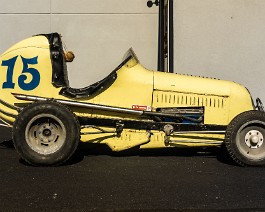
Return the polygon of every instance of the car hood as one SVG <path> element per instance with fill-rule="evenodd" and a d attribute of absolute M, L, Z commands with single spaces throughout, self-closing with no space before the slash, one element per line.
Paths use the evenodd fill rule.
<path fill-rule="evenodd" d="M 230 96 L 232 90 L 236 89 L 242 92 L 247 92 L 246 88 L 236 83 L 229 81 L 200 77 L 177 74 L 158 72 L 154 72 L 154 90 L 169 91 L 184 93 L 188 93 L 199 94 L 219 96 Z"/>

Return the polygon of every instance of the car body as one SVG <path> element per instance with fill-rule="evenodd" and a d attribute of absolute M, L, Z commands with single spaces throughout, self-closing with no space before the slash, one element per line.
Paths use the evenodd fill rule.
<path fill-rule="evenodd" d="M 63 163 L 72 155 L 76 148 L 79 140 L 83 142 L 107 144 L 114 151 L 120 151 L 137 146 L 141 148 L 180 147 L 203 146 L 221 146 L 224 142 L 232 158 L 241 165 L 263 165 L 265 160 L 263 140 L 263 129 L 265 125 L 261 102 L 257 105 L 259 110 L 254 106 L 252 98 L 248 90 L 237 83 L 223 80 L 148 70 L 142 66 L 132 49 L 128 51 L 123 62 L 104 79 L 84 88 L 79 89 L 71 88 L 68 81 L 66 59 L 62 44 L 61 37 L 58 33 L 33 36 L 14 45 L 0 56 L 0 73 L 7 73 L 0 76 L 1 92 L 0 117 L 7 126 L 13 127 L 13 138 L 15 146 L 23 159 L 34 165 L 57 165 Z M 239 130 L 235 131 L 234 122 L 240 122 Z M 72 143 L 69 150 L 63 150 L 68 143 Z M 244 116 L 262 117 L 250 120 Z M 249 122 L 252 123 L 241 129 L 241 125 Z M 58 115 L 56 111 L 64 111 L 65 115 L 63 113 Z M 254 137 L 248 136 L 249 133 L 255 133 Z M 243 141 L 238 141 L 237 137 L 242 137 Z M 68 137 L 69 130 L 74 134 Z"/>

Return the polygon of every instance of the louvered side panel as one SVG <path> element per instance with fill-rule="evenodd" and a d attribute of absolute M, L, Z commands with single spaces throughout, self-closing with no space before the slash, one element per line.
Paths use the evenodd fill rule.
<path fill-rule="evenodd" d="M 163 107 L 174 107 L 197 106 L 201 106 L 217 108 L 224 108 L 227 97 L 214 96 L 210 96 L 194 94 L 187 94 L 174 92 L 154 91 L 153 106 L 158 108 Z"/>
<path fill-rule="evenodd" d="M 226 124 L 228 116 L 227 112 L 228 102 L 228 97 L 209 95 L 204 95 L 188 93 L 180 93 L 176 92 L 164 91 L 155 90 L 153 94 L 153 107 L 154 109 L 158 108 L 179 107 L 204 107 L 205 109 L 205 122 L 213 124 Z"/>

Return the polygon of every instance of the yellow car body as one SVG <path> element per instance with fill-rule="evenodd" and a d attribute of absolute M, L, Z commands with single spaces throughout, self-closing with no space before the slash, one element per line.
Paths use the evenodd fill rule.
<path fill-rule="evenodd" d="M 253 102 L 250 94 L 246 88 L 236 83 L 222 80 L 148 70 L 141 65 L 134 53 L 130 50 L 124 62 L 110 75 L 111 83 L 99 82 L 92 87 L 81 89 L 75 89 L 69 88 L 65 58 L 62 52 L 60 36 L 55 32 L 54 34 L 33 36 L 14 45 L 0 56 L 0 79 L 1 93 L 0 116 L 5 124 L 12 127 L 20 112 L 26 106 L 36 101 L 49 100 L 54 100 L 66 105 L 79 119 L 82 142 L 107 144 L 113 151 L 121 151 L 136 146 L 143 148 L 177 147 L 196 146 L 210 146 L 221 145 L 224 140 L 226 128 L 233 119 L 243 112 L 254 110 Z M 180 114 L 176 126 L 181 125 L 179 132 L 172 128 L 171 124 L 175 119 L 170 114 L 174 115 L 177 110 Z M 200 121 L 197 122 L 192 114 L 185 119 L 186 113 L 200 111 Z M 132 113 L 133 111 L 144 111 L 148 115 Z M 103 123 L 105 119 L 109 124 L 97 126 L 97 122 Z M 117 133 L 117 123 L 121 123 L 121 130 Z M 131 126 L 137 125 L 137 127 L 123 127 L 125 122 Z M 163 117 L 163 111 L 169 114 L 169 117 Z M 141 123 L 150 126 L 141 128 Z M 211 126 L 214 131 L 208 130 L 207 126 Z M 160 127 L 151 127 L 156 125 L 159 121 Z M 95 121 L 93 126 L 87 124 Z M 96 87 L 103 83 L 103 87 Z M 181 130 L 183 125 L 185 130 Z M 59 63 L 55 64 L 57 59 Z"/>

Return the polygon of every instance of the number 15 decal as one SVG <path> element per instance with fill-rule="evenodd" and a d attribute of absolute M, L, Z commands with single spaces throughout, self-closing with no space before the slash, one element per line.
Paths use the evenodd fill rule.
<path fill-rule="evenodd" d="M 29 68 L 28 65 L 33 65 L 38 64 L 38 56 L 31 58 L 25 58 L 21 56 L 20 56 L 22 60 L 23 65 L 23 69 L 22 72 L 18 78 L 18 85 L 21 89 L 29 91 L 34 89 L 39 85 L 40 81 L 40 75 L 38 70 L 34 68 Z M 18 56 L 16 56 L 12 58 L 11 59 L 2 61 L 1 67 L 2 66 L 7 66 L 7 68 L 6 81 L 3 83 L 2 88 L 7 88 L 14 89 L 15 85 L 13 81 L 13 77 L 15 64 L 17 60 Z M 27 76 L 24 74 L 27 73 L 31 75 L 32 76 L 32 80 L 26 84 Z"/>

